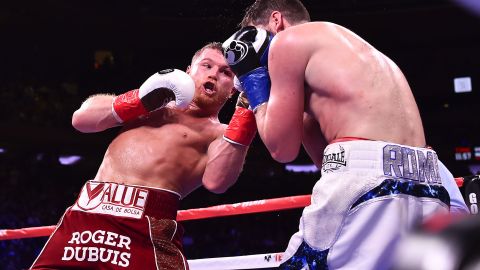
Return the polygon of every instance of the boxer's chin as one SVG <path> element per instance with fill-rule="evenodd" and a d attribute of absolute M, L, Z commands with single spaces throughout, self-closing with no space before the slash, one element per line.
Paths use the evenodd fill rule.
<path fill-rule="evenodd" d="M 199 95 L 194 98 L 194 102 L 197 106 L 201 108 L 210 109 L 213 107 L 217 107 L 222 105 L 218 99 L 218 96 L 211 96 L 200 94 L 202 95 Z"/>

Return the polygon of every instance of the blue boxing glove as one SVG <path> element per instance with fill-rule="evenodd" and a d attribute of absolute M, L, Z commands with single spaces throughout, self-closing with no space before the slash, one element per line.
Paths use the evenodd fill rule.
<path fill-rule="evenodd" d="M 223 43 L 224 53 L 226 59 L 229 65 L 236 74 L 250 102 L 251 107 L 254 111 L 260 105 L 268 101 L 270 92 L 270 78 L 268 72 L 268 54 L 270 42 L 273 36 L 272 34 L 263 29 L 257 28 L 252 26 L 248 26 L 239 30 Z"/>

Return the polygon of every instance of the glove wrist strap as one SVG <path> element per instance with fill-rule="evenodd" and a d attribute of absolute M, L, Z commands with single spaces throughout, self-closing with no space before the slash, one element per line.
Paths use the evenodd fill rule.
<path fill-rule="evenodd" d="M 237 107 L 227 127 L 223 137 L 226 140 L 231 143 L 246 146 L 250 145 L 254 138 L 256 134 L 257 129 L 254 115 L 252 111 L 241 107 Z"/>
<path fill-rule="evenodd" d="M 113 101 L 112 106 L 112 112 L 115 118 L 121 123 L 137 118 L 144 115 L 148 114 L 148 112 L 143 105 L 140 99 L 138 94 L 139 90 L 138 89 L 134 89 L 123 94 L 116 96 Z"/>

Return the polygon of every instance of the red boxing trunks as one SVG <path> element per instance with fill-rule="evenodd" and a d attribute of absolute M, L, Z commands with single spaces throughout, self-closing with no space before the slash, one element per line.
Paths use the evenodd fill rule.
<path fill-rule="evenodd" d="M 141 186 L 126 185 L 109 182 L 88 181 L 84 186 L 76 202 L 72 207 L 68 208 L 33 265 L 32 269 L 154 269 L 189 269 L 186 260 L 182 253 L 182 241 L 183 228 L 176 222 L 176 218 L 180 197 L 177 193 L 166 190 Z"/>

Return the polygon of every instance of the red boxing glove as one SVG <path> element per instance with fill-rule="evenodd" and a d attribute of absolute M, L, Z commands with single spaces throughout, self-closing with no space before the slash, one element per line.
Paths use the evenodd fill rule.
<path fill-rule="evenodd" d="M 127 92 L 116 97 L 113 102 L 113 106 L 112 111 L 114 115 L 118 122 L 123 122 L 131 120 L 136 118 L 140 116 L 148 115 L 148 112 L 143 105 L 141 101 L 138 93 L 140 89 L 135 89 Z"/>
<path fill-rule="evenodd" d="M 185 72 L 175 69 L 167 69 L 156 73 L 151 76 L 137 89 L 129 91 L 114 98 L 112 106 L 112 110 L 113 114 L 119 123 L 125 122 L 146 115 L 150 112 L 157 110 L 167 105 L 170 101 L 175 100 L 176 108 L 186 109 L 193 98 L 195 90 L 195 85 L 193 79 Z"/>
<path fill-rule="evenodd" d="M 255 118 L 253 111 L 242 107 L 237 107 L 227 127 L 223 137 L 225 140 L 231 143 L 246 146 L 250 145 L 254 138 L 257 130 Z"/>

